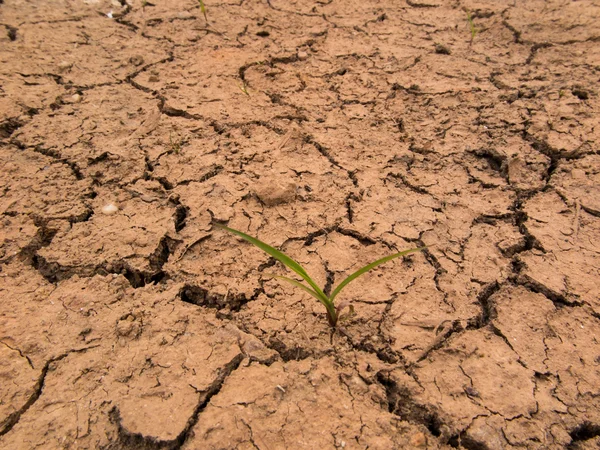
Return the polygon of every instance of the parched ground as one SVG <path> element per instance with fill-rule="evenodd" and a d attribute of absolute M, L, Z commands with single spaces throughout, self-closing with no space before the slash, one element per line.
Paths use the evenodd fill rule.
<path fill-rule="evenodd" d="M 224 4 L 206 0 L 208 24 L 196 1 L 0 0 L 0 447 L 7 449 L 342 449 L 591 449 L 600 446 L 600 6 L 595 0 L 478 1 L 474 0 L 243 0 Z M 321 305 L 299 290 L 265 276 L 286 270 L 260 251 L 212 225 L 216 221 L 246 231 L 292 255 L 328 289 L 362 264 L 402 249 L 428 244 L 428 250 L 388 263 L 350 285 L 341 297 L 353 303 L 357 313 L 332 333 Z"/>

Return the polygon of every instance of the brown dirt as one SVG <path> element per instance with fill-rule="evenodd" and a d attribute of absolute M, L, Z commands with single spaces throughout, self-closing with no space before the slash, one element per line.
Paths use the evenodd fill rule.
<path fill-rule="evenodd" d="M 50 1 L 0 0 L 0 448 L 204 449 L 345 449 L 463 448 L 468 450 L 594 448 L 600 446 L 600 94 L 600 6 L 594 0 L 505 2 L 467 0 L 293 1 L 274 0 L 207 3 L 208 25 L 195 1 L 56 0 Z M 286 272 L 268 256 L 211 225 L 216 219 L 253 234 L 292 255 L 327 287 L 361 265 L 396 250 L 426 244 L 430 249 L 387 264 L 350 286 L 344 295 L 358 313 L 332 334 L 321 306 L 301 291 L 263 276 Z M 472 40 L 466 10 L 478 31 Z M 102 211 L 111 202 L 119 208 L 111 215 Z"/>

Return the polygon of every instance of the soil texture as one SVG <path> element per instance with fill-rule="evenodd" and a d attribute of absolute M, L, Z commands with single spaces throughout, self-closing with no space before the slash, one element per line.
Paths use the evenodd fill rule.
<path fill-rule="evenodd" d="M 366 0 L 242 0 L 218 3 L 206 0 L 206 19 L 197 0 L 0 0 L 0 447 L 8 449 L 413 449 L 595 449 L 600 444 L 600 4 L 593 0 Z M 387 263 L 352 283 L 337 299 L 353 304 L 356 314 L 332 331 L 322 306 L 304 292 L 269 276 L 288 272 L 268 255 L 213 225 L 222 222 L 276 246 L 301 263 L 327 291 L 364 264 L 400 250 L 426 245 L 428 249 Z"/>

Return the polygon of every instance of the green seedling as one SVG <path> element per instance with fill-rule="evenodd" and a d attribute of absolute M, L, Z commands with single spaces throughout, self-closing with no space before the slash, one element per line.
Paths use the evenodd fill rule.
<path fill-rule="evenodd" d="M 172 134 L 171 132 L 169 136 L 170 142 L 170 147 L 172 152 L 176 154 L 179 154 L 181 150 L 181 140 L 177 141 L 173 141 Z"/>
<path fill-rule="evenodd" d="M 244 81 L 242 85 L 238 84 L 239 89 L 247 96 L 249 97 L 250 95 L 249 90 L 248 92 L 247 86 L 245 82 Z"/>
<path fill-rule="evenodd" d="M 350 316 L 353 312 L 353 307 L 347 302 L 342 302 L 336 307 L 334 301 L 343 289 L 351 282 L 360 276 L 380 265 L 399 257 L 425 249 L 426 247 L 415 248 L 403 251 L 384 257 L 361 268 L 347 277 L 334 289 L 330 295 L 326 295 L 323 291 L 313 280 L 302 266 L 294 260 L 282 252 L 255 238 L 237 230 L 215 223 L 214 225 L 232 233 L 240 237 L 259 248 L 283 264 L 302 278 L 308 285 L 293 279 L 283 276 L 272 275 L 273 277 L 287 281 L 293 285 L 302 289 L 323 304 L 326 309 L 328 321 L 331 327 L 335 328 L 339 320 L 343 318 L 342 312 L 347 306 L 350 311 Z"/>
<path fill-rule="evenodd" d="M 206 22 L 208 22 L 207 17 L 205 5 L 203 0 L 198 0 L 201 12 L 203 13 L 204 17 Z"/>
<path fill-rule="evenodd" d="M 476 27 L 474 23 L 473 18 L 471 12 L 467 10 L 467 20 L 469 25 L 471 36 L 471 44 L 479 31 Z"/>

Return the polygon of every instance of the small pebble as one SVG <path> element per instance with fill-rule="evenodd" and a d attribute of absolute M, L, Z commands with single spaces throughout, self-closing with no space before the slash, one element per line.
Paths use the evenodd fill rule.
<path fill-rule="evenodd" d="M 58 68 L 59 72 L 64 72 L 70 69 L 73 65 L 72 63 L 65 61 L 63 61 L 58 64 Z"/>
<path fill-rule="evenodd" d="M 307 59 L 308 57 L 308 53 L 304 51 L 299 51 L 297 54 L 298 59 L 302 61 Z"/>
<path fill-rule="evenodd" d="M 81 95 L 79 94 L 75 94 L 71 96 L 71 98 L 72 102 L 77 103 L 79 103 L 81 100 Z"/>
<path fill-rule="evenodd" d="M 142 56 L 140 55 L 134 55 L 136 56 L 132 56 L 129 61 L 134 65 L 137 66 L 141 66 L 144 62 L 144 60 Z"/>
<path fill-rule="evenodd" d="M 119 209 L 114 203 L 109 203 L 102 208 L 102 213 L 107 215 L 111 215 L 116 213 Z"/>
<path fill-rule="evenodd" d="M 410 445 L 413 447 L 422 448 L 427 446 L 427 439 L 425 435 L 421 432 L 417 432 L 411 437 L 410 441 Z"/>

